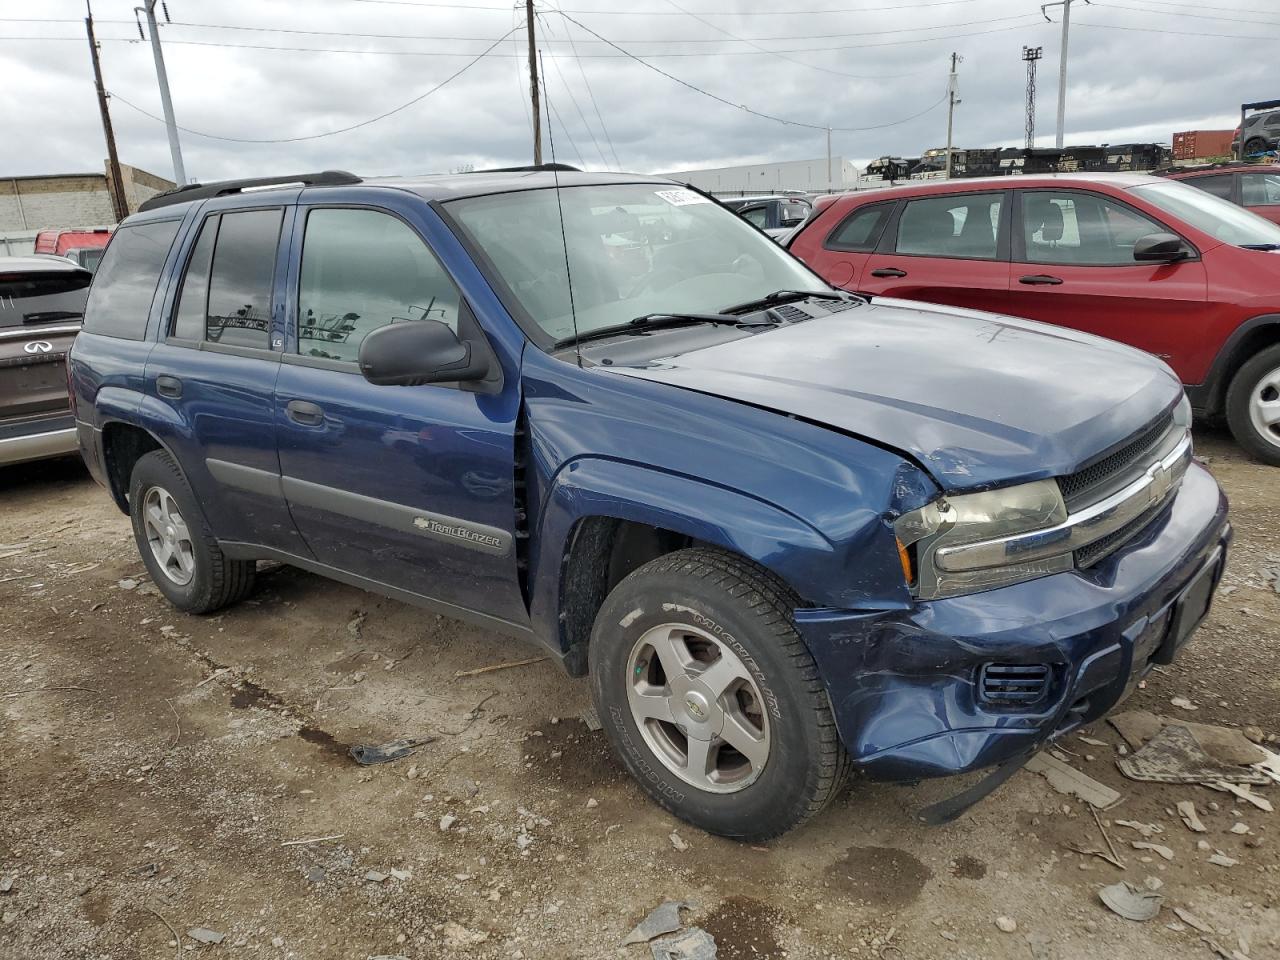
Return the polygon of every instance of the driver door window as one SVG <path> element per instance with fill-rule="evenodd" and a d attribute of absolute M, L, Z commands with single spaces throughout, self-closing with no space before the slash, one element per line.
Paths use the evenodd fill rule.
<path fill-rule="evenodd" d="M 1133 248 L 1137 240 L 1150 234 L 1168 232 L 1166 228 L 1128 208 L 1095 194 L 1042 191 L 1027 191 L 1022 198 L 1022 222 L 1026 261 L 1033 263 L 1094 265 L 1098 266 L 1134 265 Z"/>
<path fill-rule="evenodd" d="M 757 227 L 763 229 L 768 226 L 768 209 L 764 206 L 756 206 L 742 209 L 739 213 L 740 216 Z"/>
<path fill-rule="evenodd" d="M 303 244 L 299 286 L 298 353 L 322 359 L 357 362 L 361 343 L 370 332 L 388 324 L 429 319 L 445 323 L 457 332 L 460 297 L 458 290 L 422 239 L 406 223 L 387 213 L 359 208 L 317 208 L 308 212 Z"/>

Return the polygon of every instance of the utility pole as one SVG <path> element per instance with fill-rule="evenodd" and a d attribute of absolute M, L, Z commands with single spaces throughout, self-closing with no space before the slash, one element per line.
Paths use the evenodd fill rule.
<path fill-rule="evenodd" d="M 156 0 L 144 0 L 144 6 L 134 11 L 142 10 L 147 18 L 161 101 L 168 135 L 175 181 L 179 188 L 187 183 L 176 122 L 172 105 L 164 59 L 155 14 Z M 168 20 L 167 7 L 165 9 L 166 20 Z"/>
<path fill-rule="evenodd" d="M 833 187 L 832 170 L 831 127 L 828 126 L 826 130 L 827 164 L 827 183 L 829 193 Z"/>
<path fill-rule="evenodd" d="M 127 204 L 122 182 L 115 140 L 108 107 L 107 96 L 103 84 L 99 57 L 89 0 L 86 0 L 87 15 L 85 20 L 99 108 L 108 157 L 107 184 L 113 210 L 117 223 L 129 215 Z"/>
<path fill-rule="evenodd" d="M 540 122 L 539 89 L 533 0 L 526 0 L 527 31 L 531 102 L 532 109 L 533 147 L 534 165 L 542 165 L 542 152 Z"/>
<path fill-rule="evenodd" d="M 1063 9 L 1060 51 L 1058 96 L 1057 111 L 1056 145 L 1058 149 L 1063 148 L 1067 81 L 1068 46 L 1071 5 L 1074 0 L 1056 0 L 1056 2 L 1046 3 L 1041 6 L 1042 13 L 1047 21 L 1052 22 L 1047 13 L 1047 8 L 1060 5 Z M 1082 0 L 1087 4 L 1092 0 Z"/>
<path fill-rule="evenodd" d="M 953 162 L 952 148 L 953 136 L 953 118 L 955 106 L 961 102 L 957 96 L 957 65 L 964 59 L 954 51 L 951 55 L 951 65 L 949 80 L 947 130 L 945 164 L 945 178 L 950 179 L 952 174 Z"/>
<path fill-rule="evenodd" d="M 1025 121 L 1025 147 L 1031 150 L 1035 145 L 1036 99 L 1036 81 L 1037 63 L 1043 54 L 1043 47 L 1030 48 L 1024 45 L 1022 58 L 1027 64 L 1026 110 Z"/>

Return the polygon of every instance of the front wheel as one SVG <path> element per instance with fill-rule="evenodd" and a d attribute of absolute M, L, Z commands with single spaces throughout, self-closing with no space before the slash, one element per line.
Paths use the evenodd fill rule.
<path fill-rule="evenodd" d="M 1263 153 L 1267 151 L 1267 141 L 1261 138 L 1252 138 L 1246 142 L 1244 154 L 1248 156 Z"/>
<path fill-rule="evenodd" d="M 750 841 L 770 839 L 791 829 L 818 813 L 841 788 L 849 762 L 836 732 L 830 704 L 814 662 L 791 620 L 796 601 L 786 586 L 760 567 L 727 553 L 702 548 L 679 551 L 653 560 L 626 577 L 609 595 L 596 618 L 589 654 L 593 699 L 612 745 L 628 770 L 653 799 L 680 818 L 708 832 Z"/>
<path fill-rule="evenodd" d="M 1243 449 L 1254 458 L 1266 464 L 1280 466 L 1280 345 L 1275 345 L 1259 352 L 1242 366 L 1231 381 L 1226 398 L 1227 417 L 1232 434 Z"/>

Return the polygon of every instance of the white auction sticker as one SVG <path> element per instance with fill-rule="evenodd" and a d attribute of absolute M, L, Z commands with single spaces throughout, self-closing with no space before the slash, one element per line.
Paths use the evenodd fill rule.
<path fill-rule="evenodd" d="M 656 195 L 671 205 L 678 206 L 711 202 L 707 197 L 687 189 L 656 190 Z"/>

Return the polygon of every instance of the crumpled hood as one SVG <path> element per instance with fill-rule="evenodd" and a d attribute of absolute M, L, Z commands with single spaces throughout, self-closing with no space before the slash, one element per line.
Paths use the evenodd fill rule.
<path fill-rule="evenodd" d="M 1183 388 L 1170 369 L 1150 355 L 1105 339 L 1039 323 L 975 311 L 890 299 L 877 299 L 869 305 L 632 367 L 612 366 L 616 372 L 736 400 L 824 424 L 906 453 L 925 467 L 944 489 L 952 492 L 1067 474 L 1143 428 L 1178 401 Z"/>

